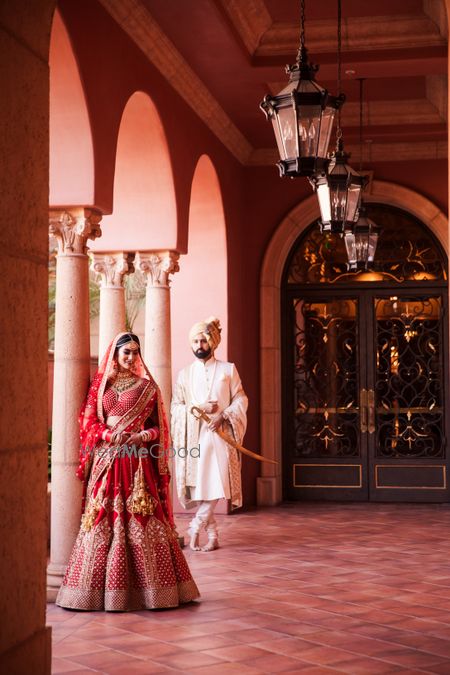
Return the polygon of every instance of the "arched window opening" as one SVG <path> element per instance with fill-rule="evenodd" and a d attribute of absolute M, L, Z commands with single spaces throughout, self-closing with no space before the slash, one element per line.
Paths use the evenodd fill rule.
<path fill-rule="evenodd" d="M 424 228 L 418 219 L 403 210 L 381 204 L 371 203 L 366 206 L 368 216 L 382 228 L 374 262 L 370 271 L 360 270 L 348 271 L 347 256 L 343 238 L 336 234 L 321 234 L 318 225 L 311 226 L 307 232 L 302 234 L 290 257 L 285 278 L 287 284 L 336 284 L 366 282 L 378 282 L 393 283 L 431 281 L 443 281 L 447 279 L 447 261 L 440 245 L 430 231 Z"/>

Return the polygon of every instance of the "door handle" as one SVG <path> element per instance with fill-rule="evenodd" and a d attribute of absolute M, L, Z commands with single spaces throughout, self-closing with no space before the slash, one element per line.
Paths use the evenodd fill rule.
<path fill-rule="evenodd" d="M 368 393 L 366 389 L 362 388 L 360 392 L 360 430 L 362 433 L 366 433 L 368 429 L 367 418 L 368 411 L 367 410 L 367 402 L 368 398 L 367 397 Z"/>
<path fill-rule="evenodd" d="M 373 389 L 369 389 L 367 393 L 368 415 L 368 430 L 369 434 L 375 433 L 375 394 Z"/>

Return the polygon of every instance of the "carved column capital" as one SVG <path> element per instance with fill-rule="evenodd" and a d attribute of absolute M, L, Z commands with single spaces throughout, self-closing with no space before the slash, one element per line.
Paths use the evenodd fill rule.
<path fill-rule="evenodd" d="M 98 211 L 90 208 L 79 207 L 71 209 L 59 209 L 51 210 L 49 216 L 49 234 L 54 236 L 58 242 L 58 251 L 59 255 L 82 255 L 87 253 L 87 240 L 96 238 L 101 236 L 100 222 L 102 218 L 102 214 Z"/>
<path fill-rule="evenodd" d="M 96 252 L 91 254 L 91 268 L 97 273 L 101 275 L 101 286 L 104 288 L 123 288 L 123 279 L 126 274 L 130 274 L 134 272 L 134 260 L 135 254 L 128 252 L 118 252 L 114 253 L 102 252 Z"/>
<path fill-rule="evenodd" d="M 168 288 L 170 283 L 169 275 L 176 273 L 179 269 L 178 261 L 179 257 L 179 253 L 175 251 L 165 250 L 160 250 L 156 251 L 137 252 L 136 256 L 136 268 L 145 273 L 147 280 L 147 286 L 164 287 Z"/>

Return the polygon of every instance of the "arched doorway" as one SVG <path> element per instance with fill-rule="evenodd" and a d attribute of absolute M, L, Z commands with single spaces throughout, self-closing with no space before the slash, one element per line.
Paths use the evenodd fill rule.
<path fill-rule="evenodd" d="M 172 285 L 172 362 L 174 379 L 177 374 L 192 358 L 192 352 L 188 340 L 188 333 L 193 324 L 214 314 L 220 319 L 222 328 L 222 337 L 216 358 L 227 360 L 228 329 L 227 252 L 226 226 L 220 181 L 215 168 L 210 158 L 204 154 L 198 160 L 192 179 L 191 195 L 189 213 L 188 252 L 180 259 L 180 271 L 174 278 Z"/>
<path fill-rule="evenodd" d="M 282 282 L 282 322 L 283 498 L 288 499 L 372 500 L 387 501 L 448 501 L 447 472 L 448 468 L 446 403 L 448 395 L 447 258 L 440 245 L 428 228 L 413 215 L 393 206 L 373 203 L 368 205 L 368 213 L 383 229 L 373 270 L 347 271 L 344 241 L 335 235 L 321 235 L 315 223 L 302 233 L 292 248 L 285 266 Z"/>

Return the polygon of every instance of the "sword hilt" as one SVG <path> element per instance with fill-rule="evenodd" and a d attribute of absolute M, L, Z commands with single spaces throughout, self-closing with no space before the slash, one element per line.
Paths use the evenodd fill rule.
<path fill-rule="evenodd" d="M 197 420 L 202 419 L 208 423 L 211 421 L 208 415 L 200 408 L 196 406 L 192 406 L 190 410 L 190 412 Z"/>

